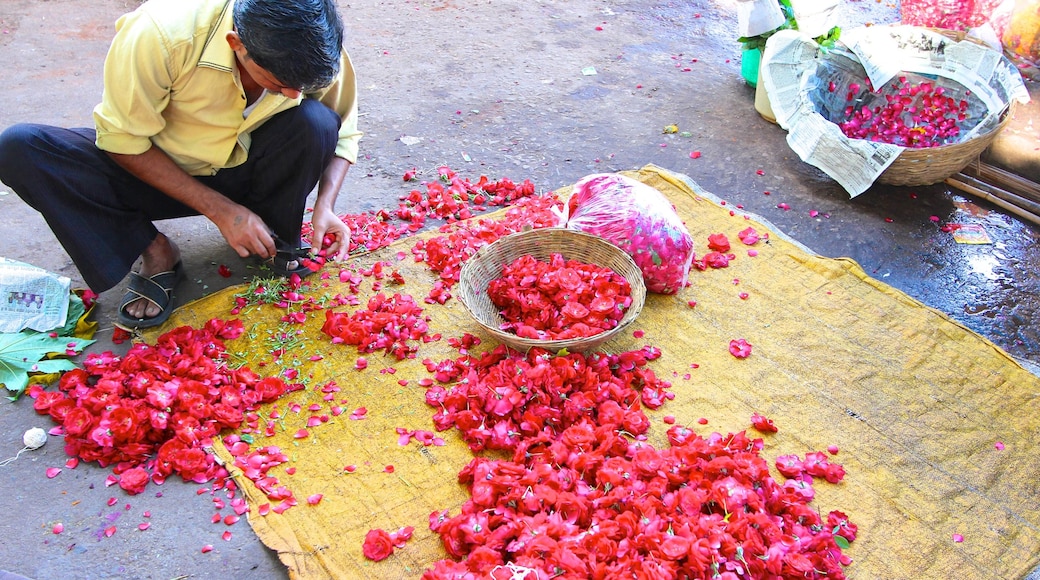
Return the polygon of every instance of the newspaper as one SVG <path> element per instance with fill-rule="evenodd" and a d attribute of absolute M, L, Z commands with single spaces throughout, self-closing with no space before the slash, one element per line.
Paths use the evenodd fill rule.
<path fill-rule="evenodd" d="M 56 275 L 32 265 L 0 257 L 0 333 L 16 333 L 27 328 L 41 332 L 47 332 L 65 325 L 70 301 L 71 279 Z"/>
<path fill-rule="evenodd" d="M 804 33 L 788 30 L 776 32 L 767 42 L 761 65 L 762 82 L 778 124 L 788 131 L 788 143 L 803 161 L 817 167 L 834 179 L 853 197 L 863 193 L 892 164 L 904 148 L 896 145 L 846 137 L 837 124 L 847 119 L 850 106 L 856 108 L 885 106 L 887 85 L 897 78 L 910 77 L 942 86 L 946 94 L 969 104 L 965 119 L 959 122 L 963 129 L 956 142 L 962 142 L 994 129 L 1007 113 L 1012 99 L 1026 104 L 1030 99 L 1020 74 L 1011 62 L 1001 54 L 970 41 L 957 42 L 927 29 L 907 26 L 876 27 L 847 30 L 833 49 L 825 50 Z"/>

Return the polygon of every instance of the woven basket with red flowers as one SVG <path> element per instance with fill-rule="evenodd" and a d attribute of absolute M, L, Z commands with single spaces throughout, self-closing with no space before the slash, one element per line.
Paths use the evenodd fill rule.
<path fill-rule="evenodd" d="M 639 316 L 645 300 L 646 288 L 641 271 L 629 255 L 616 246 L 596 236 L 562 228 L 541 228 L 512 234 L 482 248 L 465 262 L 460 274 L 458 295 L 467 310 L 482 327 L 496 338 L 520 352 L 536 346 L 551 351 L 585 352 L 596 349 L 626 328 Z"/>

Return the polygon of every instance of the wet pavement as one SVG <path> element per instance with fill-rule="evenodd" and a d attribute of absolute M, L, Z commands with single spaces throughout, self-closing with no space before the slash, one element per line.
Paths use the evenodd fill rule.
<path fill-rule="evenodd" d="M 853 200 L 824 173 L 801 162 L 785 142 L 786 133 L 754 112 L 754 91 L 741 80 L 734 0 L 608 2 L 591 0 L 484 3 L 366 0 L 340 3 L 361 90 L 362 157 L 349 174 L 337 207 L 341 214 L 392 207 L 415 185 L 402 182 L 402 174 L 416 168 L 420 179 L 432 179 L 442 164 L 467 177 L 530 179 L 541 192 L 567 185 L 590 173 L 633 169 L 651 163 L 689 176 L 707 190 L 772 222 L 774 226 L 823 256 L 854 258 L 867 272 L 982 335 L 1024 362 L 1040 363 L 1039 227 L 944 185 L 908 188 L 877 185 Z M 215 496 L 204 486 L 173 481 L 137 497 L 104 485 L 109 471 L 85 464 L 49 480 L 44 469 L 66 464 L 60 441 L 52 437 L 49 444 L 0 469 L 0 569 L 32 578 L 285 578 L 285 569 L 256 538 L 244 520 L 232 526 L 211 523 Z M 0 5 L 0 72 L 5 90 L 0 99 L 0 129 L 25 121 L 85 127 L 100 93 L 100 70 L 115 18 L 137 4 L 130 0 L 5 0 Z M 199 217 L 165 222 L 161 228 L 181 246 L 189 277 L 177 295 L 182 303 L 251 277 L 257 270 L 228 249 L 213 226 Z M 40 217 L 0 185 L 1 254 L 82 281 Z M 0 402 L 0 460 L 18 452 L 25 429 L 51 425 L 32 411 L 29 400 Z M 898 21 L 894 3 L 850 0 L 843 5 L 845 26 Z M 1034 102 L 1020 108 L 1010 130 L 1027 138 L 1022 150 L 1040 152 L 1034 127 L 1039 120 L 1037 83 L 1028 83 Z M 98 343 L 89 350 L 126 350 L 109 339 L 122 285 L 100 296 Z M 945 224 L 981 224 L 992 244 L 962 245 L 940 227 Z M 227 280 L 216 273 L 218 265 L 228 265 L 235 275 Z M 673 123 L 681 132 L 665 135 L 661 129 Z M 60 521 L 66 529 L 57 536 L 51 530 Z"/>

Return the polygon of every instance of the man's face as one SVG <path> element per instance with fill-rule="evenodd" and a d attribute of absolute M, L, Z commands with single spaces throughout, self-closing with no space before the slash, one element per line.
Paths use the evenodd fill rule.
<path fill-rule="evenodd" d="M 234 52 L 240 66 L 240 72 L 248 76 L 260 87 L 272 93 L 279 93 L 288 98 L 294 99 L 299 97 L 302 93 L 301 89 L 286 86 L 279 81 L 273 74 L 261 67 L 251 58 L 237 33 L 233 31 L 227 34 L 226 40 Z"/>
<path fill-rule="evenodd" d="M 270 72 L 256 64 L 256 62 L 245 53 L 240 59 L 243 70 L 260 86 L 270 92 L 275 93 L 280 93 L 286 97 L 292 99 L 298 98 L 303 92 L 299 89 L 285 86 L 278 81 Z"/>

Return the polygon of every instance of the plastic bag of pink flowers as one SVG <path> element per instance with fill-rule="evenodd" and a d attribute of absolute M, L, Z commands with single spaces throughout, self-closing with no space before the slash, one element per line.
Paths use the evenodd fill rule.
<path fill-rule="evenodd" d="M 593 174 L 583 178 L 574 185 L 573 192 L 568 201 L 565 227 L 598 236 L 616 245 L 630 255 L 641 271 L 648 291 L 663 294 L 674 294 L 685 286 L 694 255 L 693 239 L 669 201 L 660 191 L 634 179 L 615 174 Z"/>

